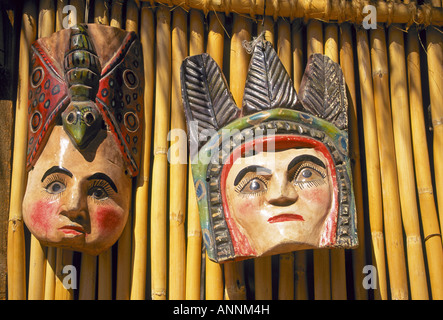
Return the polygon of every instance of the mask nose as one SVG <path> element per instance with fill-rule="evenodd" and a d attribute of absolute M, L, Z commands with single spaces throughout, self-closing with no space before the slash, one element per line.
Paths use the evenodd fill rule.
<path fill-rule="evenodd" d="M 276 175 L 272 177 L 269 189 L 268 190 L 267 202 L 272 205 L 277 206 L 289 206 L 293 204 L 297 201 L 299 196 L 293 184 L 284 176 L 280 176 L 280 177 Z"/>
<path fill-rule="evenodd" d="M 66 200 L 65 207 L 61 214 L 67 217 L 73 222 L 78 223 L 86 229 L 86 226 L 89 225 L 89 216 L 87 204 L 87 199 L 86 194 L 82 194 L 82 193 L 79 187 L 73 188 L 71 192 L 68 196 Z"/>

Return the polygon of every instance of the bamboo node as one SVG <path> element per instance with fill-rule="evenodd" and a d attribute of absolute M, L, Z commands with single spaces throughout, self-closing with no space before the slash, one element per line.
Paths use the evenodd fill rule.
<path fill-rule="evenodd" d="M 180 224 L 182 224 L 184 221 L 184 216 L 182 212 L 180 210 L 177 214 L 176 212 L 171 212 L 170 215 L 170 219 L 171 221 L 175 221 L 179 223 Z"/>
<path fill-rule="evenodd" d="M 408 236 L 407 239 L 407 245 L 412 244 L 416 244 L 421 243 L 421 240 L 419 236 Z"/>
<path fill-rule="evenodd" d="M 157 155 L 162 155 L 160 154 L 167 155 L 168 151 L 168 148 L 164 147 L 156 147 L 154 150 L 154 156 Z"/>
<path fill-rule="evenodd" d="M 187 234 L 188 238 L 193 237 L 195 237 L 200 238 L 201 236 L 201 231 L 199 230 L 191 230 L 193 231 L 189 231 Z"/>
<path fill-rule="evenodd" d="M 425 188 L 421 187 L 423 188 L 418 188 L 418 192 L 419 196 L 421 194 L 425 194 L 427 193 L 432 195 L 433 193 L 433 189 L 431 188 Z"/>
<path fill-rule="evenodd" d="M 443 118 L 439 118 L 441 119 L 434 119 L 432 122 L 434 128 L 443 124 Z"/>
<path fill-rule="evenodd" d="M 441 234 L 439 233 L 434 233 L 436 234 L 431 234 L 427 236 L 426 237 L 424 240 L 425 242 L 431 238 L 436 236 L 441 237 Z"/>

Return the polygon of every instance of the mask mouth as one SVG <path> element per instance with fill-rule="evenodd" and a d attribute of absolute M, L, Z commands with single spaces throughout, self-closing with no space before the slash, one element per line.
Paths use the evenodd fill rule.
<path fill-rule="evenodd" d="M 303 216 L 297 214 L 285 213 L 283 214 L 276 215 L 272 217 L 271 217 L 266 221 L 271 224 L 276 223 L 292 221 L 298 221 L 303 222 L 304 220 Z"/>

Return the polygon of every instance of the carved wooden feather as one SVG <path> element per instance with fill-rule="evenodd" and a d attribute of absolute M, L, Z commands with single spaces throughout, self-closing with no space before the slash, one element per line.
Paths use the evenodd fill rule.
<path fill-rule="evenodd" d="M 337 63 L 333 62 L 329 57 L 319 54 L 314 54 L 308 60 L 307 66 L 301 82 L 299 93 L 299 99 L 302 103 L 305 110 L 313 115 L 321 118 L 333 123 L 337 128 L 346 130 L 348 125 L 347 114 L 348 104 L 346 92 L 346 88 L 344 76 L 340 67 Z"/>
<path fill-rule="evenodd" d="M 275 108 L 283 108 L 296 109 L 297 95 L 290 78 L 284 66 L 270 43 L 266 41 L 258 41 L 255 47 L 249 66 L 248 75 L 245 86 L 243 101 L 242 114 L 247 115 L 264 110 Z"/>
<path fill-rule="evenodd" d="M 228 123 L 238 118 L 240 111 L 236 105 L 227 85 L 225 78 L 216 62 L 207 53 L 186 58 L 183 63 L 181 69 L 181 77 L 182 93 L 190 140 L 198 145 L 198 150 L 206 141 L 199 136 L 203 130 L 217 131 Z M 190 127 L 192 121 L 197 121 L 197 131 Z"/>

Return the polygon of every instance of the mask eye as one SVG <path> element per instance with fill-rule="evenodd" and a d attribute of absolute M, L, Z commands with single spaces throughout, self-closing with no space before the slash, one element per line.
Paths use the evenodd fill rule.
<path fill-rule="evenodd" d="M 95 120 L 95 117 L 92 112 L 88 112 L 84 114 L 84 122 L 87 124 L 85 125 L 91 126 Z"/>
<path fill-rule="evenodd" d="M 76 118 L 76 116 L 74 112 L 72 110 L 68 115 L 66 119 L 66 122 L 69 124 L 73 124 L 75 122 Z"/>
<path fill-rule="evenodd" d="M 237 188 L 238 192 L 242 194 L 251 195 L 257 195 L 267 191 L 267 182 L 263 179 L 257 176 L 257 177 L 248 180 L 244 179 L 239 185 L 240 188 Z"/>
<path fill-rule="evenodd" d="M 90 196 L 97 200 L 104 200 L 108 198 L 109 196 L 105 189 L 103 187 L 97 186 L 95 186 L 88 190 L 88 196 Z"/>
<path fill-rule="evenodd" d="M 314 180 L 323 179 L 324 177 L 322 174 L 315 169 L 307 167 L 305 167 L 300 170 L 295 178 L 295 181 L 300 182 L 310 181 Z"/>
<path fill-rule="evenodd" d="M 53 181 L 45 187 L 46 191 L 51 194 L 58 194 L 66 190 L 66 185 L 59 181 Z"/>

